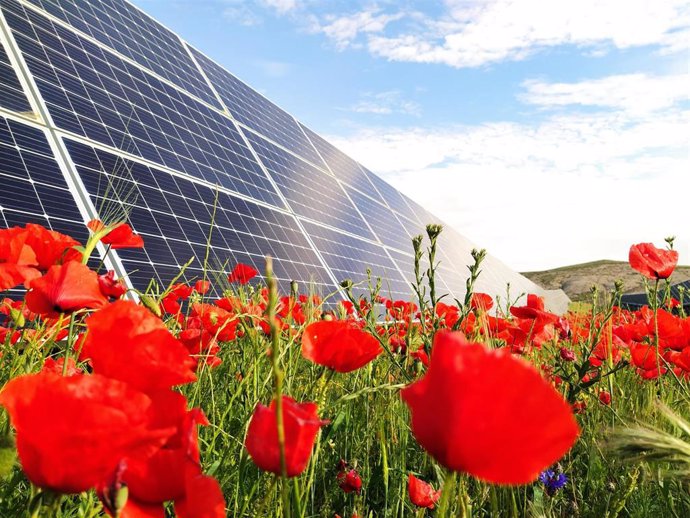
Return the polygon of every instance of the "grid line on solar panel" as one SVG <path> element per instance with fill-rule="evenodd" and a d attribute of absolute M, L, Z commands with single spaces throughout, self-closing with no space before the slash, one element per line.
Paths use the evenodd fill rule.
<path fill-rule="evenodd" d="M 244 133 L 264 165 L 295 213 L 299 215 L 375 241 L 375 239 L 339 184 L 324 172 L 305 161 L 271 143 L 250 131 Z"/>
<path fill-rule="evenodd" d="M 366 291 L 367 268 L 371 269 L 373 277 L 380 276 L 383 280 L 383 287 L 382 294 L 386 296 L 391 295 L 397 298 L 410 296 L 411 290 L 402 275 L 381 245 L 371 243 L 340 232 L 305 220 L 301 220 L 313 243 L 339 282 L 349 278 L 355 283 L 366 283 L 355 291 L 359 293 Z"/>
<path fill-rule="evenodd" d="M 372 192 L 368 195 L 379 197 L 369 180 L 356 161 L 341 151 L 319 135 L 300 123 L 302 129 L 310 140 L 329 169 L 338 179 L 353 187 L 360 188 L 358 189 Z"/>
<path fill-rule="evenodd" d="M 225 116 L 190 97 L 183 96 L 174 88 L 84 39 L 67 29 L 58 27 L 48 19 L 15 3 L 14 9 L 6 11 L 6 16 L 55 124 L 60 128 L 135 155 L 236 192 L 278 206 L 282 205 L 280 198 L 242 140 L 232 122 Z"/>
<path fill-rule="evenodd" d="M 346 185 L 344 187 L 348 194 L 375 234 L 384 245 L 401 251 L 412 252 L 412 247 L 411 236 L 392 211 L 387 207 L 354 189 Z"/>
<path fill-rule="evenodd" d="M 23 0 L 40 8 L 76 29 L 135 62 L 208 103 L 218 107 L 218 103 L 212 94 L 208 86 L 197 70 L 178 36 L 129 3 L 122 0 Z"/>
<path fill-rule="evenodd" d="M 130 225 L 145 238 L 144 249 L 122 250 L 120 256 L 126 268 L 139 270 L 132 282 L 144 282 L 154 270 L 158 271 L 157 278 L 164 283 L 169 282 L 179 270 L 179 265 L 192 256 L 196 261 L 188 270 L 188 274 L 200 277 L 207 251 L 210 255 L 208 266 L 211 272 L 221 272 L 239 262 L 250 264 L 262 272 L 265 255 L 273 255 L 276 275 L 286 288 L 290 279 L 305 282 L 312 280 L 319 286 L 332 287 L 331 279 L 302 233 L 297 230 L 293 216 L 248 201 L 145 165 L 66 138 L 67 147 L 79 174 L 96 207 L 102 211 L 128 210 Z"/>
<path fill-rule="evenodd" d="M 17 112 L 27 112 L 31 111 L 31 107 L 23 90 L 22 86 L 6 52 L 2 38 L 0 36 L 0 107 Z"/>
<path fill-rule="evenodd" d="M 251 129 L 260 133 L 316 165 L 323 167 L 321 160 L 311 143 L 302 132 L 298 123 L 293 117 L 231 74 L 219 65 L 194 48 L 189 46 L 194 57 L 224 102 L 225 106 L 234 118 Z"/>
<path fill-rule="evenodd" d="M 360 165 L 362 170 L 381 197 L 389 207 L 397 213 L 412 221 L 418 221 L 415 214 L 405 201 L 405 199 L 401 193 L 384 180 L 366 168 Z"/>
<path fill-rule="evenodd" d="M 48 228 L 73 235 L 77 239 L 83 240 L 89 236 L 72 194 L 56 161 L 43 131 L 28 125 L 0 117 L 0 185 L 4 186 L 0 192 L 0 211 L 6 226 L 24 225 L 29 222 L 42 224 Z"/>

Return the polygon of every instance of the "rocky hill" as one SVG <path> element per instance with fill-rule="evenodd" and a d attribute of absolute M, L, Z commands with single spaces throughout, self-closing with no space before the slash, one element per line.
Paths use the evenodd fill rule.
<path fill-rule="evenodd" d="M 589 300 L 591 286 L 596 285 L 602 290 L 609 291 L 613 289 L 614 282 L 619 279 L 623 281 L 623 289 L 625 293 L 643 292 L 644 288 L 644 278 L 637 272 L 632 269 L 627 262 L 602 260 L 592 262 L 563 267 L 545 271 L 533 272 L 521 272 L 524 276 L 546 289 L 562 289 L 574 301 Z M 672 284 L 690 279 L 690 266 L 678 266 L 671 278 Z"/>

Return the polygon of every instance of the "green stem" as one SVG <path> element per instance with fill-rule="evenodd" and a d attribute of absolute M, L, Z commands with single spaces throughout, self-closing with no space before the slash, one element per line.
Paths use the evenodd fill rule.
<path fill-rule="evenodd" d="M 271 256 L 266 256 L 266 273 L 269 296 L 267 312 L 271 334 L 271 355 L 273 371 L 274 398 L 275 404 L 277 432 L 281 471 L 281 491 L 283 506 L 283 518 L 290 518 L 291 514 L 285 448 L 285 436 L 283 406 L 283 391 L 284 373 L 280 365 L 280 347 L 281 343 L 280 330 L 277 324 L 276 311 L 278 299 L 277 292 L 277 283 L 273 274 Z"/>
<path fill-rule="evenodd" d="M 658 309 L 658 294 L 659 278 L 655 279 L 653 298 L 652 302 L 653 306 L 654 328 L 654 338 L 656 351 L 657 373 L 657 382 L 661 388 L 661 360 L 659 340 L 658 317 L 657 313 Z"/>
<path fill-rule="evenodd" d="M 447 472 L 442 489 L 441 498 L 439 504 L 437 518 L 444 518 L 449 515 L 449 506 L 454 490 L 456 479 L 456 474 L 452 470 Z"/>

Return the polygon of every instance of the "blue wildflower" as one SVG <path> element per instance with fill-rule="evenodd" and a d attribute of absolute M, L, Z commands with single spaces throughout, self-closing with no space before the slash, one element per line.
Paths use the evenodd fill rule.
<path fill-rule="evenodd" d="M 545 491 L 549 496 L 553 496 L 559 489 L 563 488 L 568 481 L 568 479 L 566 475 L 562 473 L 556 473 L 553 469 L 548 469 L 541 473 L 539 477 L 539 481 L 545 486 Z"/>

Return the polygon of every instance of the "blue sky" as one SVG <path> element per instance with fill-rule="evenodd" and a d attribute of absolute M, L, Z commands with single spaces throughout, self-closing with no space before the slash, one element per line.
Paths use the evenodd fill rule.
<path fill-rule="evenodd" d="M 630 243 L 652 241 L 661 246 L 666 235 L 676 235 L 682 263 L 690 265 L 690 229 L 686 217 L 690 188 L 690 53 L 690 8 L 685 0 L 550 0 L 344 1 L 288 0 L 134 0 L 137 5 L 259 91 L 448 222 L 466 236 L 517 270 L 540 269 L 605 258 L 625 260 Z"/>

